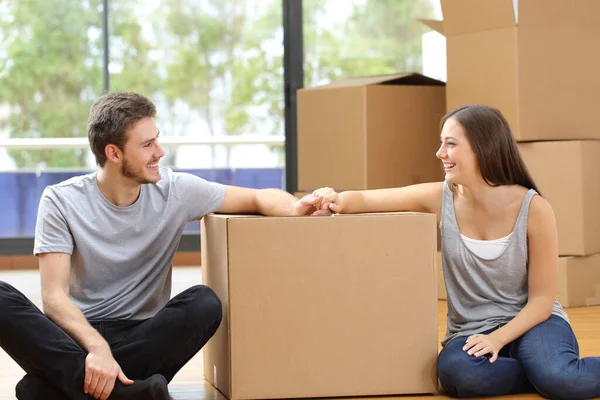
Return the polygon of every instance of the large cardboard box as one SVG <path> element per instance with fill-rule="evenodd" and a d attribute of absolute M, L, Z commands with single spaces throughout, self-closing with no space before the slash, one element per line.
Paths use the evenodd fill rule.
<path fill-rule="evenodd" d="M 206 379 L 230 399 L 254 399 L 433 393 L 437 391 L 436 365 L 438 351 L 436 286 L 434 260 L 436 248 L 436 217 L 431 214 L 394 213 L 327 217 L 265 217 L 210 215 L 204 218 L 202 225 L 203 282 L 215 290 L 223 304 L 223 321 L 215 335 L 204 348 L 204 372 Z"/>
<path fill-rule="evenodd" d="M 422 21 L 433 29 L 445 35 L 447 39 L 447 106 L 449 110 L 465 104 L 480 103 L 491 105 L 501 110 L 508 120 L 518 141 L 600 138 L 596 115 L 597 96 L 600 90 L 600 53 L 595 50 L 600 32 L 600 0 L 441 0 L 443 21 Z"/>
<path fill-rule="evenodd" d="M 298 191 L 310 191 L 327 185 L 339 191 L 383 188 L 405 186 L 411 184 L 443 180 L 443 171 L 435 153 L 439 146 L 440 120 L 445 113 L 445 83 L 417 74 L 397 74 L 391 75 L 348 79 L 318 87 L 298 90 Z"/>
<path fill-rule="evenodd" d="M 600 141 L 555 141 L 543 142 L 519 143 L 519 149 L 527 167 L 543 196 L 552 206 L 555 213 L 558 231 L 559 247 L 559 254 L 564 256 L 571 255 L 581 256 L 600 253 L 600 156 Z"/>
<path fill-rule="evenodd" d="M 559 257 L 559 264 L 558 290 L 557 297 L 560 303 L 565 307 L 574 307 L 600 305 L 600 253 L 595 255 L 584 257 Z"/>

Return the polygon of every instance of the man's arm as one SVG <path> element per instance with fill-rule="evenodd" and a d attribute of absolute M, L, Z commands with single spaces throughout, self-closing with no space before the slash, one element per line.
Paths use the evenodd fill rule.
<path fill-rule="evenodd" d="M 102 337 L 88 322 L 83 314 L 69 298 L 70 260 L 70 255 L 63 253 L 45 253 L 39 255 L 39 265 L 41 277 L 42 296 L 44 313 L 56 324 L 67 333 L 88 352 L 110 349 L 107 343 Z"/>
<path fill-rule="evenodd" d="M 85 371 L 84 392 L 96 398 L 106 400 L 111 393 L 117 376 L 124 385 L 133 383 L 123 373 L 113 357 L 109 345 L 104 339 L 88 322 L 84 315 L 72 301 L 69 296 L 70 265 L 71 255 L 64 253 L 43 253 L 38 255 L 41 280 L 43 307 L 45 314 L 58 326 L 62 329 L 78 343 L 89 353 L 86 359 Z"/>
<path fill-rule="evenodd" d="M 299 200 L 292 195 L 282 190 L 276 189 L 259 189 L 261 190 L 232 186 L 226 186 L 225 197 L 222 205 L 218 212 L 223 213 L 247 213 L 260 214 L 268 216 L 285 216 L 314 215 L 327 214 L 329 210 L 324 210 L 318 211 L 314 206 L 320 203 L 320 198 L 310 195 Z"/>

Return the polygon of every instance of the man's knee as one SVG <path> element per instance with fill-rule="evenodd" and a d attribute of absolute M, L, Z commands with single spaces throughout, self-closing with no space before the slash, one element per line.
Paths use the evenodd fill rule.
<path fill-rule="evenodd" d="M 206 322 L 212 322 L 218 327 L 222 318 L 222 305 L 221 301 L 213 290 L 207 286 L 203 285 L 198 285 L 189 289 L 192 293 L 193 299 L 190 303 L 189 317 L 196 320 Z"/>
<path fill-rule="evenodd" d="M 0 281 L 0 319 L 4 314 L 4 316 L 8 315 L 13 308 L 12 305 L 14 299 L 17 293 L 16 289 L 4 281 Z"/>
<path fill-rule="evenodd" d="M 22 400 L 44 399 L 47 400 L 62 400 L 66 399 L 66 395 L 52 385 L 47 381 L 41 377 L 35 375 L 27 374 L 17 384 L 15 388 L 15 394 L 17 399 Z"/>
<path fill-rule="evenodd" d="M 9 284 L 3 281 L 0 281 L 0 298 L 1 298 L 8 294 L 12 292 L 14 292 L 15 289 Z"/>

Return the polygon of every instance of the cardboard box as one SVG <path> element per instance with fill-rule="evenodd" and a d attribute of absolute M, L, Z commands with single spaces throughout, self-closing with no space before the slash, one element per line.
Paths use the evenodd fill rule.
<path fill-rule="evenodd" d="M 559 264 L 558 290 L 557 297 L 560 303 L 565 307 L 574 307 L 600 305 L 600 253 L 595 255 L 584 257 L 559 257 Z"/>
<path fill-rule="evenodd" d="M 204 348 L 204 372 L 206 379 L 230 399 L 255 399 L 432 393 L 437 391 L 436 367 L 438 350 L 436 285 L 434 264 L 436 217 L 432 214 L 393 213 L 385 214 L 346 215 L 331 217 L 277 217 L 210 215 L 203 218 L 202 229 L 203 282 L 215 290 L 223 304 L 223 323 Z"/>
<path fill-rule="evenodd" d="M 564 256 L 571 255 L 581 256 L 600 253 L 600 159 L 598 155 L 600 151 L 600 141 L 557 141 L 548 142 L 519 143 L 520 152 L 531 175 L 542 194 L 553 207 L 557 222 L 559 245 L 559 254 Z"/>
<path fill-rule="evenodd" d="M 518 141 L 573 139 L 600 139 L 600 131 L 597 127 L 597 98 L 600 87 L 600 54 L 595 50 L 600 32 L 600 1 L 596 0 L 441 0 L 444 21 L 422 21 L 433 29 L 445 35 L 447 39 L 447 105 L 448 111 L 464 104 L 483 103 L 500 109 L 508 120 Z"/>
<path fill-rule="evenodd" d="M 441 181 L 444 177 L 440 162 L 434 155 L 439 146 L 440 120 L 445 113 L 445 83 L 417 74 L 396 74 L 392 75 L 349 79 L 318 87 L 298 90 L 298 191 L 312 190 L 325 186 L 333 187 L 336 191 L 387 188 L 426 182 Z"/>

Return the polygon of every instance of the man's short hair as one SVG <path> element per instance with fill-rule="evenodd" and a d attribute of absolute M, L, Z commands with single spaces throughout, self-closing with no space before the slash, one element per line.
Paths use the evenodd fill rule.
<path fill-rule="evenodd" d="M 92 105 L 88 121 L 88 136 L 91 149 L 96 159 L 96 163 L 102 168 L 106 161 L 105 146 L 112 144 L 123 150 L 127 140 L 127 132 L 137 122 L 146 117 L 150 117 L 154 118 L 156 114 L 156 107 L 149 99 L 137 93 L 131 92 L 116 92 L 106 94 L 101 97 Z"/>

